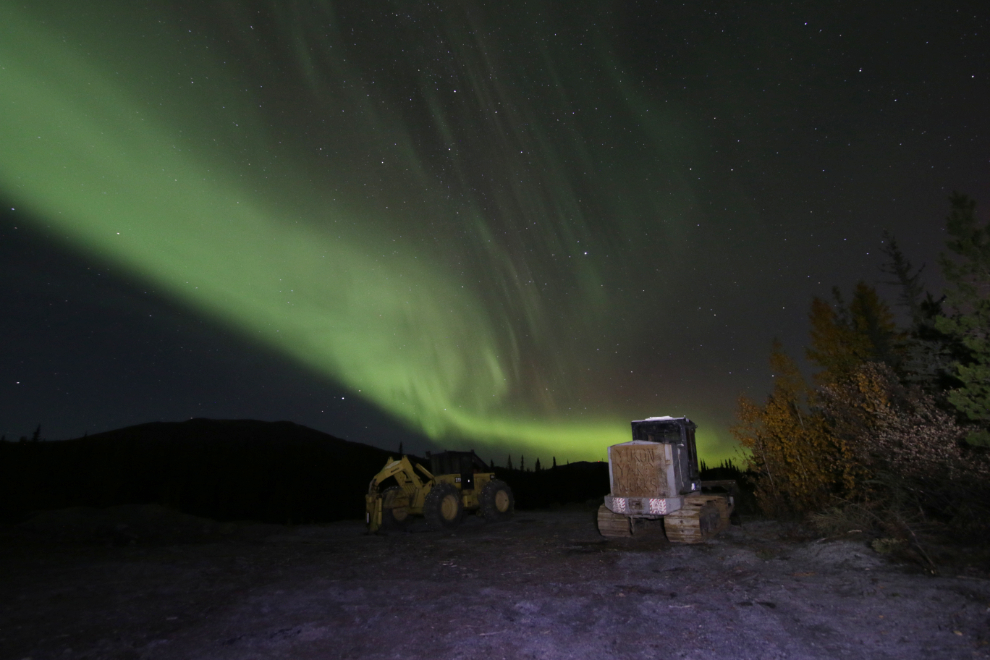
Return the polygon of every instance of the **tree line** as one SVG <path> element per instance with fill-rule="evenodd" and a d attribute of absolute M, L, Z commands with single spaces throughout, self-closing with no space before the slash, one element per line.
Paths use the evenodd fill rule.
<path fill-rule="evenodd" d="M 891 538 L 915 541 L 918 529 L 941 529 L 982 535 L 990 523 L 990 370 L 990 228 L 978 221 L 974 200 L 954 192 L 946 222 L 947 242 L 937 262 L 947 286 L 938 295 L 926 290 L 922 282 L 923 267 L 915 267 L 891 234 L 885 234 L 883 271 L 900 292 L 895 303 L 905 309 L 906 326 L 899 326 L 891 309 L 872 286 L 860 281 L 847 298 L 835 288 L 830 299 L 815 297 L 810 304 L 810 337 L 804 355 L 815 370 L 810 383 L 779 341 L 774 339 L 769 356 L 774 388 L 762 403 L 741 396 L 733 433 L 746 450 L 757 501 L 765 513 L 775 516 L 809 516 L 821 525 L 870 527 Z"/>

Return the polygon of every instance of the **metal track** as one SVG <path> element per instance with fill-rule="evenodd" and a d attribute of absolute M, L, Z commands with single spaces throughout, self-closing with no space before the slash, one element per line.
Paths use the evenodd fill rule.
<path fill-rule="evenodd" d="M 685 498 L 683 507 L 678 511 L 668 515 L 664 519 L 665 532 L 668 540 L 673 543 L 695 544 L 704 542 L 729 526 L 731 512 L 727 497 L 719 495 L 694 494 Z"/>
<path fill-rule="evenodd" d="M 632 532 L 629 517 L 614 513 L 602 504 L 598 511 L 598 529 L 602 536 L 609 537 L 632 537 Z"/>

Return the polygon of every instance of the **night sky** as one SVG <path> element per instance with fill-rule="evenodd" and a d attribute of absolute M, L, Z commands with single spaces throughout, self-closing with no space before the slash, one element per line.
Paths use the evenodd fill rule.
<path fill-rule="evenodd" d="M 107 2 L 3 2 L 0 14 L 0 433 L 59 439 L 150 421 L 197 417 L 290 420 L 345 438 L 388 448 L 472 448 L 502 464 L 507 453 L 549 460 L 598 460 L 608 445 L 629 439 L 629 421 L 652 415 L 686 415 L 698 422 L 701 456 L 717 461 L 735 451 L 729 428 L 740 393 L 761 399 L 772 384 L 766 357 L 776 335 L 795 357 L 804 353 L 810 298 L 865 280 L 894 301 L 896 290 L 882 285 L 882 232 L 890 229 L 934 290 L 949 194 L 955 189 L 978 199 L 981 219 L 990 207 L 990 4 L 982 2 L 385 2 Z"/>

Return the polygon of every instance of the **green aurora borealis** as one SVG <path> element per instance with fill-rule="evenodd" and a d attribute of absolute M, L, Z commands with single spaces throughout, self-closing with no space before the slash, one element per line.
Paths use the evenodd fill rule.
<path fill-rule="evenodd" d="M 721 162 L 671 83 L 645 84 L 653 65 L 633 62 L 614 26 L 628 20 L 620 8 L 573 11 L 523 3 L 407 7 L 405 3 L 201 3 L 162 9 L 148 3 L 32 3 L 27 9 L 0 6 L 0 183 L 9 198 L 86 259 L 115 264 L 150 287 L 365 398 L 412 429 L 436 440 L 598 460 L 605 446 L 628 439 L 628 420 L 659 414 L 686 414 L 699 421 L 702 452 L 715 460 L 731 453 L 725 405 L 736 385 L 713 380 L 733 369 L 722 357 L 734 351 L 734 330 L 726 326 L 717 304 L 745 306 L 733 269 L 763 271 L 751 247 L 768 240 L 768 228 L 729 161 Z M 708 368 L 691 370 L 692 337 L 715 333 L 723 342 Z M 722 71 L 725 99 L 713 103 L 712 115 L 745 97 L 741 83 Z M 718 226 L 718 236 L 698 232 L 704 222 Z M 721 220 L 701 206 L 727 210 Z"/>

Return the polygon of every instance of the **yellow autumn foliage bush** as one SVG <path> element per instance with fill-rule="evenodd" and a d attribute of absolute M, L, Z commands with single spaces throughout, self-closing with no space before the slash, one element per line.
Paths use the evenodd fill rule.
<path fill-rule="evenodd" d="M 775 342 L 771 355 L 771 366 L 774 376 L 774 387 L 765 404 L 761 405 L 744 396 L 740 398 L 737 413 L 738 422 L 731 431 L 749 453 L 749 467 L 757 476 L 755 496 L 761 509 L 769 515 L 784 516 L 819 511 L 835 496 L 848 497 L 856 490 L 864 475 L 861 463 L 849 443 L 832 433 L 818 404 L 816 392 L 807 385 L 794 362 L 783 350 L 779 342 Z"/>

